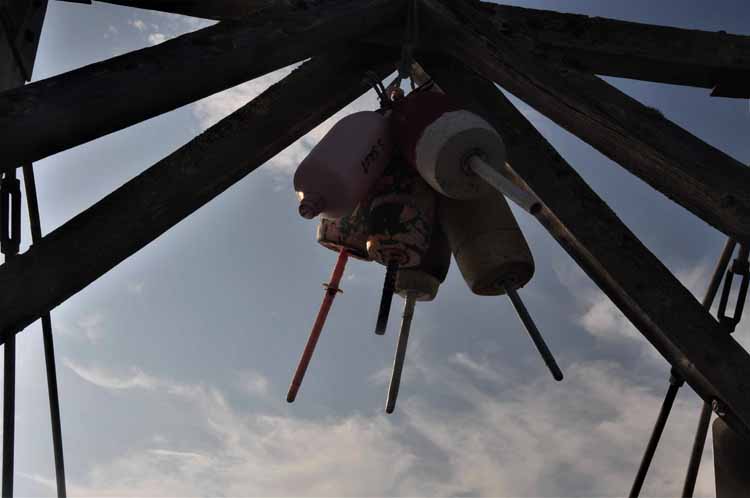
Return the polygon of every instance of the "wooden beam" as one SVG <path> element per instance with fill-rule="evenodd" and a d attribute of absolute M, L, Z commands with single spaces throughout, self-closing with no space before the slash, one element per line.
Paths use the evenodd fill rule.
<path fill-rule="evenodd" d="M 204 0 L 101 0 L 101 2 L 149 10 L 159 11 L 215 20 L 238 20 L 249 15 L 264 11 L 289 8 L 310 3 L 303 0 L 213 0 L 208 1 Z M 92 0 L 62 0 L 75 3 L 92 4 Z"/>
<path fill-rule="evenodd" d="M 503 137 L 508 151 L 508 161 L 517 176 L 517 183 L 535 194 L 545 206 L 537 216 L 550 233 L 664 357 L 677 368 L 691 386 L 706 400 L 719 399 L 728 404 L 746 426 L 750 426 L 750 355 L 724 331 L 696 299 L 620 220 L 608 206 L 492 83 L 466 70 L 458 64 L 428 57 L 420 59 L 427 71 L 444 90 L 490 121 Z"/>
<path fill-rule="evenodd" d="M 24 0 L 0 0 L 0 92 L 23 85 L 27 81 L 31 79 L 40 37 L 47 6 L 47 0 L 39 0 L 31 2 Z"/>
<path fill-rule="evenodd" d="M 434 34 L 432 39 L 455 58 L 464 61 L 485 77 L 495 81 L 567 130 L 573 133 L 668 197 L 721 231 L 743 242 L 750 242 L 750 168 L 704 142 L 667 119 L 656 110 L 645 106 L 593 75 L 551 66 L 541 61 L 512 42 L 490 22 L 485 22 L 478 11 L 461 2 L 451 4 L 452 11 L 444 4 L 435 0 L 425 0 L 436 23 L 441 23 L 447 30 Z"/>
<path fill-rule="evenodd" d="M 91 283 L 291 144 L 368 89 L 363 77 L 370 68 L 383 78 L 396 68 L 397 53 L 387 60 L 382 50 L 377 53 L 360 51 L 313 59 L 267 90 L 251 102 L 43 238 L 25 253 L 0 266 L 0 340 L 4 341 L 10 331 L 20 330 Z"/>
<path fill-rule="evenodd" d="M 396 18 L 402 3 L 398 0 L 329 0 L 312 9 L 297 8 L 283 15 L 262 13 L 239 22 L 221 23 L 154 46 L 133 52 L 0 94 L 0 134 L 3 138 L 3 167 L 34 161 L 145 120 L 324 51 L 362 34 L 384 22 Z"/>
<path fill-rule="evenodd" d="M 750 98 L 750 36 L 653 25 L 583 15 L 562 13 L 481 2 L 480 6 L 485 17 L 509 37 L 528 47 L 538 57 L 561 61 L 582 71 L 596 74 L 707 88 L 718 87 L 717 96 Z M 737 88 L 733 92 L 727 89 L 734 83 Z"/>

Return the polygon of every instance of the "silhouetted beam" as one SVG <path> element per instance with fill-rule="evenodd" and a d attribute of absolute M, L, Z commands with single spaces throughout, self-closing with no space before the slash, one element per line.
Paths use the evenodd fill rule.
<path fill-rule="evenodd" d="M 654 109 L 646 107 L 595 76 L 547 65 L 508 40 L 494 24 L 482 19 L 480 12 L 461 2 L 450 3 L 460 14 L 460 20 L 442 3 L 435 0 L 424 0 L 447 29 L 431 37 L 446 51 L 489 79 L 495 81 L 567 130 L 573 133 L 671 199 L 723 232 L 743 242 L 750 242 L 750 169 L 671 122 Z"/>
<path fill-rule="evenodd" d="M 544 206 L 537 217 L 551 234 L 640 331 L 705 400 L 718 398 L 730 406 L 745 425 L 750 425 L 750 355 L 727 334 L 695 298 L 620 220 L 608 206 L 492 83 L 456 65 L 450 68 L 426 58 L 420 60 L 427 71 L 443 89 L 489 120 L 502 135 L 508 151 L 508 161 L 517 175 L 516 182 L 536 194 Z"/>
<path fill-rule="evenodd" d="M 528 45 L 531 51 L 539 57 L 549 57 L 566 63 L 584 71 L 604 75 L 716 89 L 715 96 L 750 98 L 750 36 L 668 27 L 572 14 L 502 5 L 483 3 L 482 7 L 486 17 L 508 36 Z"/>
<path fill-rule="evenodd" d="M 283 15 L 260 14 L 239 22 L 221 23 L 160 44 L 79 69 L 0 94 L 0 133 L 4 167 L 34 161 L 134 124 L 202 98 L 342 44 L 385 21 L 397 18 L 402 3 L 398 0 L 330 0 L 313 9 L 295 9 Z M 336 91 L 335 84 L 329 91 Z"/>
<path fill-rule="evenodd" d="M 24 81 L 31 79 L 39 40 L 47 7 L 47 0 L 39 0 L 31 2 L 27 0 L 0 0 L 0 92 L 12 88 L 23 85 Z"/>
<path fill-rule="evenodd" d="M 178 0 L 102 0 L 102 2 L 143 9 L 159 11 L 217 20 L 235 20 L 259 12 L 287 8 L 305 3 L 304 0 Z M 92 0 L 62 0 L 77 3 L 92 4 Z"/>
<path fill-rule="evenodd" d="M 383 61 L 384 54 L 380 51 L 315 58 L 266 91 L 251 102 L 37 242 L 26 252 L 0 267 L 0 341 L 4 341 L 9 332 L 24 327 L 88 285 L 268 160 L 368 89 L 363 79 L 367 70 L 372 69 L 382 78 L 395 69 L 398 53 L 393 54 L 392 60 Z"/>

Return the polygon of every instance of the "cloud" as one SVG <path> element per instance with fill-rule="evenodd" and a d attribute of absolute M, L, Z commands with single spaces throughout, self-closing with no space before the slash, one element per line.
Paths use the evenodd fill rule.
<path fill-rule="evenodd" d="M 116 375 L 105 369 L 93 367 L 85 367 L 78 364 L 69 358 L 65 358 L 63 362 L 65 366 L 71 370 L 82 379 L 101 388 L 116 390 L 137 389 L 135 388 L 148 389 L 155 389 L 160 383 L 158 379 L 148 375 L 136 368 L 132 368 L 129 374 L 125 375 Z"/>
<path fill-rule="evenodd" d="M 129 19 L 128 24 L 139 31 L 143 32 L 147 29 L 147 25 L 146 24 L 143 20 L 139 19 L 134 19 L 136 20 L 130 20 Z"/>
<path fill-rule="evenodd" d="M 440 365 L 410 358 L 417 370 L 433 370 L 426 384 L 440 383 L 440 390 L 460 402 L 449 409 L 438 399 L 416 394 L 401 399 L 398 417 L 387 417 L 381 413 L 344 415 L 312 419 L 291 415 L 246 412 L 233 406 L 222 391 L 212 386 L 177 383 L 136 371 L 123 377 L 98 369 L 83 369 L 68 360 L 66 364 L 88 381 L 112 390 L 132 385 L 127 395 L 136 397 L 139 390 L 160 392 L 160 403 L 166 402 L 181 412 L 190 411 L 192 437 L 170 445 L 166 438 L 150 439 L 152 446 L 124 449 L 119 457 L 92 465 L 84 477 L 71 482 L 71 495 L 165 496 L 231 495 L 236 496 L 409 496 L 482 495 L 493 496 L 615 496 L 627 493 L 663 395 L 637 385 L 631 372 L 612 362 L 591 362 L 569 365 L 563 385 L 552 382 L 544 375 L 511 385 L 500 380 L 478 386 L 464 375 L 467 371 L 481 379 L 494 380 L 494 367 L 463 352 Z M 646 483 L 643 496 L 676 495 L 682 480 L 694 424 L 694 406 L 679 398 Z M 705 497 L 713 493 L 711 464 L 704 464 L 697 493 Z M 240 378 L 258 379 L 257 372 L 242 372 Z M 707 458 L 712 454 L 709 440 Z"/>
<path fill-rule="evenodd" d="M 163 33 L 155 32 L 157 33 L 152 33 L 148 35 L 148 42 L 152 45 L 156 45 L 162 43 L 167 40 L 167 36 Z"/>
<path fill-rule="evenodd" d="M 239 377 L 240 386 L 244 392 L 252 395 L 261 396 L 267 396 L 270 384 L 270 383 L 267 377 L 256 371 L 250 370 L 247 370 L 240 372 Z"/>

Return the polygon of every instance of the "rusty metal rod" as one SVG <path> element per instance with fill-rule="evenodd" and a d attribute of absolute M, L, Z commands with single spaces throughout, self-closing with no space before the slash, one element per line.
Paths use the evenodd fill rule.
<path fill-rule="evenodd" d="M 527 331 L 555 380 L 559 381 L 563 380 L 563 374 L 530 315 L 517 292 L 509 286 L 504 286 L 505 290 L 511 301 L 521 321 L 524 325 Z"/>
<path fill-rule="evenodd" d="M 339 286 L 348 258 L 348 253 L 345 249 L 341 249 L 329 282 L 326 286 L 326 292 L 306 345 L 296 370 L 287 395 L 287 400 L 290 404 L 295 400 L 300 387 L 313 354 L 327 317 L 336 295 L 340 291 Z"/>
<path fill-rule="evenodd" d="M 395 410 L 395 406 L 399 391 L 402 373 L 407 347 L 410 330 L 416 303 L 416 295 L 412 292 L 408 292 L 405 302 L 397 348 L 394 360 L 393 368 L 386 406 L 386 412 L 390 414 Z"/>

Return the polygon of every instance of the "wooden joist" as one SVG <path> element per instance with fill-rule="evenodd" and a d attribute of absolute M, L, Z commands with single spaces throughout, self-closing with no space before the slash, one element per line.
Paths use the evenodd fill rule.
<path fill-rule="evenodd" d="M 667 119 L 656 110 L 645 106 L 595 76 L 546 64 L 512 42 L 492 23 L 487 21 L 474 9 L 462 3 L 451 4 L 455 12 L 436 0 L 424 0 L 441 31 L 431 36 L 447 52 L 488 78 L 495 81 L 564 128 L 573 133 L 668 197 L 721 231 L 743 242 L 750 242 L 750 169 L 726 154 L 707 144 Z"/>
<path fill-rule="evenodd" d="M 137 8 L 178 14 L 216 20 L 237 20 L 252 14 L 263 11 L 270 11 L 276 9 L 290 8 L 301 3 L 300 1 L 286 0 L 156 0 L 101 0 L 102 3 L 108 3 Z M 92 0 L 63 0 L 70 2 L 77 3 L 92 4 Z"/>
<path fill-rule="evenodd" d="M 562 61 L 585 72 L 604 75 L 715 89 L 714 96 L 750 98 L 750 36 L 653 25 L 550 11 L 486 3 L 480 5 L 487 18 L 508 36 L 524 44 L 537 56 Z"/>
<path fill-rule="evenodd" d="M 719 399 L 726 403 L 746 426 L 750 428 L 750 355 L 724 331 L 696 299 L 620 220 L 608 206 L 492 83 L 468 71 L 456 63 L 452 67 L 433 59 L 427 58 L 422 60 L 426 70 L 445 91 L 464 101 L 466 105 L 488 119 L 503 137 L 508 151 L 508 161 L 517 176 L 516 181 L 536 194 L 544 205 L 538 217 L 551 234 L 665 358 L 674 365 L 692 387 L 706 400 Z"/>
<path fill-rule="evenodd" d="M 26 326 L 85 287 L 261 165 L 367 90 L 365 76 L 368 69 L 383 78 L 396 68 L 397 52 L 387 61 L 383 52 L 357 51 L 341 55 L 320 57 L 307 62 L 282 81 L 274 85 L 251 102 L 98 202 L 33 245 L 27 252 L 0 266 L 0 341 L 4 341 L 7 335 Z"/>
<path fill-rule="evenodd" d="M 330 0 L 313 9 L 293 9 L 282 15 L 262 13 L 239 22 L 221 23 L 148 48 L 133 52 L 0 94 L 0 134 L 5 168 L 31 162 L 137 123 L 280 68 L 343 44 L 388 20 L 397 19 L 402 3 L 397 0 Z"/>
<path fill-rule="evenodd" d="M 24 81 L 31 79 L 38 46 L 47 6 L 47 0 L 39 0 L 31 2 L 24 0 L 0 0 L 0 92 L 23 85 Z"/>

